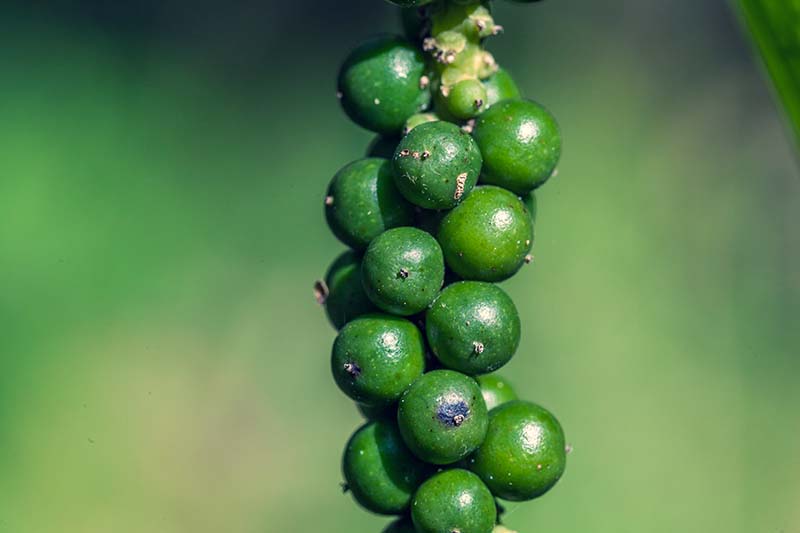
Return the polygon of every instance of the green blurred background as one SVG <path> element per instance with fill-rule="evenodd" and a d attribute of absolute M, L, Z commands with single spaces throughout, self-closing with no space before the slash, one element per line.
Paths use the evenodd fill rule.
<path fill-rule="evenodd" d="M 387 520 L 362 512 L 338 487 L 340 450 L 361 419 L 329 378 L 328 356 L 334 333 L 312 297 L 311 286 L 341 248 L 325 227 L 321 202 L 327 182 L 338 167 L 360 156 L 372 136 L 347 122 L 334 97 L 336 67 L 347 51 L 368 35 L 396 28 L 395 11 L 385 2 L 159 1 L 113 3 L 100 1 L 4 2 L 0 27 L 0 533 L 276 532 L 377 533 Z M 800 531 L 800 386 L 800 182 L 789 136 L 735 14 L 723 0 L 559 1 L 527 6 L 497 2 L 496 15 L 507 31 L 490 46 L 528 94 L 550 108 L 562 124 L 566 144 L 559 177 L 541 190 L 535 263 L 506 285 L 520 308 L 524 327 L 521 350 L 503 372 L 524 395 L 557 413 L 574 448 L 564 479 L 548 496 L 531 504 L 511 505 L 506 523 L 522 532 L 780 532 Z"/>

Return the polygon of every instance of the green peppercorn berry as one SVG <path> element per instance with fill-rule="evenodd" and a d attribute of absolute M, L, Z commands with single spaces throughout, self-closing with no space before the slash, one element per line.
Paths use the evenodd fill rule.
<path fill-rule="evenodd" d="M 456 125 L 445 121 L 436 121 L 418 125 L 399 143 L 393 158 L 395 183 L 400 191 L 410 202 L 427 209 L 450 209 L 467 197 L 477 181 L 481 169 L 482 161 L 481 155 L 473 139 Z"/>
<path fill-rule="evenodd" d="M 338 89 L 342 106 L 349 117 L 362 127 L 382 134 L 398 134 L 408 117 L 427 108 L 430 101 L 430 94 L 425 78 L 425 60 L 421 52 L 401 37 L 388 36 L 374 39 L 360 46 L 350 54 L 341 68 L 338 79 Z"/>
<path fill-rule="evenodd" d="M 458 82 L 450 88 L 446 97 L 444 97 L 444 101 L 450 114 L 459 119 L 465 120 L 476 116 L 482 112 L 485 108 L 487 97 L 487 92 L 483 84 L 478 79 L 466 79 Z"/>
<path fill-rule="evenodd" d="M 476 377 L 480 386 L 484 400 L 489 411 L 502 404 L 518 399 L 517 395 L 508 381 L 496 374 L 487 374 Z"/>
<path fill-rule="evenodd" d="M 394 136 L 386 136 L 378 135 L 369 143 L 365 156 L 369 158 L 379 158 L 391 160 L 394 154 L 396 148 L 400 141 L 400 137 Z"/>
<path fill-rule="evenodd" d="M 425 123 L 438 121 L 441 119 L 434 113 L 427 112 L 413 115 L 407 120 L 403 130 L 403 134 L 406 135 L 412 131 L 416 127 L 420 125 Z M 393 152 L 389 159 L 393 158 L 394 154 Z"/>
<path fill-rule="evenodd" d="M 549 178 L 558 163 L 561 151 L 561 137 L 558 125 L 552 115 L 540 105 L 529 100 L 513 99 L 499 102 L 491 107 L 477 118 L 473 134 L 484 158 L 484 165 L 481 179 L 482 183 L 498 185 L 521 195 L 531 191 Z"/>
<path fill-rule="evenodd" d="M 533 226 L 527 211 L 518 197 L 504 189 L 492 186 L 481 186 L 475 188 L 467 199 L 447 214 L 442 221 L 437 236 L 443 250 L 447 266 L 464 279 L 496 282 L 504 280 L 516 273 L 529 257 L 533 236 Z"/>
<path fill-rule="evenodd" d="M 521 94 L 519 89 L 511 76 L 506 70 L 499 68 L 496 72 L 483 81 L 487 94 L 485 110 L 502 100 L 519 98 Z"/>
<path fill-rule="evenodd" d="M 413 456 L 403 442 L 395 422 L 391 421 L 373 421 L 364 425 L 353 434 L 344 451 L 342 462 L 342 468 L 347 487 L 357 502 L 370 511 L 380 514 L 400 514 L 408 508 L 415 490 L 429 474 L 430 467 Z"/>
<path fill-rule="evenodd" d="M 358 318 L 350 322 L 339 332 L 332 349 L 331 366 L 334 379 L 341 390 L 353 400 L 371 406 L 388 406 L 397 400 L 410 385 L 423 374 L 425 363 L 425 346 L 422 334 L 410 321 L 389 315 L 369 314 Z"/>
<path fill-rule="evenodd" d="M 325 201 L 326 219 L 333 233 L 345 244 L 359 250 L 366 248 L 370 241 L 389 228 L 413 224 L 413 208 L 398 191 L 394 183 L 391 164 L 388 160 L 375 158 L 360 159 L 347 165 L 336 174 L 330 183 Z"/>
<path fill-rule="evenodd" d="M 479 475 L 495 495 L 506 500 L 517 501 L 530 500 L 547 492 L 562 476 L 566 463 L 565 436 L 559 423 L 549 411 L 533 403 L 516 400 L 497 407 L 490 414 L 489 431 L 482 445 L 468 461 L 469 468 Z"/>
<path fill-rule="evenodd" d="M 495 501 L 490 491 L 478 476 L 467 470 L 459 469 L 452 469 L 437 474 L 422 483 L 414 496 L 411 507 L 412 519 L 418 533 L 491 533 L 497 519 Z"/>
<path fill-rule="evenodd" d="M 351 250 L 343 253 L 331 264 L 325 277 L 325 285 L 316 287 L 318 299 L 325 307 L 327 316 L 336 329 L 341 329 L 347 322 L 364 314 L 376 311 L 375 307 L 371 302 L 364 291 L 361 276 L 361 258 Z"/>
<path fill-rule="evenodd" d="M 416 533 L 416 530 L 413 525 L 409 517 L 405 517 L 394 521 L 389 524 L 381 533 Z"/>
<path fill-rule="evenodd" d="M 528 212 L 533 223 L 535 224 L 537 212 L 537 199 L 534 191 L 520 197 Z"/>
<path fill-rule="evenodd" d="M 454 463 L 467 456 L 483 442 L 487 427 L 487 411 L 477 381 L 463 374 L 449 370 L 435 370 L 422 375 L 403 395 L 398 406 L 398 423 L 404 440 L 413 453 L 422 460 L 435 464 L 443 465 Z"/>
<path fill-rule="evenodd" d="M 494 371 L 506 364 L 517 350 L 520 340 L 520 320 L 516 307 L 510 297 L 499 287 L 487 282 L 464 281 L 453 284 L 444 289 L 433 303 L 426 315 L 426 334 L 431 349 L 445 367 L 471 375 L 485 374 Z"/>
<path fill-rule="evenodd" d="M 436 297 L 443 284 L 444 276 L 444 262 L 441 248 L 437 242 L 428 232 L 412 227 L 403 227 L 388 230 L 374 239 L 365 253 L 362 263 L 362 281 L 366 294 L 375 305 L 385 311 L 398 315 L 409 316 L 426 309 Z"/>

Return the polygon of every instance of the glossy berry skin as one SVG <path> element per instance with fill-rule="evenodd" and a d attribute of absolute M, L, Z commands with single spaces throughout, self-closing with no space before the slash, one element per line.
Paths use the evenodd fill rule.
<path fill-rule="evenodd" d="M 549 411 L 533 403 L 516 400 L 497 407 L 490 414 L 489 430 L 484 442 L 468 461 L 469 468 L 480 476 L 495 495 L 506 500 L 521 501 L 533 499 L 547 492 L 560 478 L 564 471 L 566 463 L 565 438 L 560 424 Z"/>
<path fill-rule="evenodd" d="M 425 347 L 422 334 L 410 321 L 389 315 L 369 314 L 351 321 L 339 332 L 332 349 L 331 365 L 333 376 L 340 389 L 353 400 L 371 406 L 387 406 L 399 399 L 405 390 L 423 374 L 425 363 Z"/>
<path fill-rule="evenodd" d="M 545 108 L 529 100 L 514 99 L 498 102 L 478 117 L 472 134 L 480 148 L 485 161 L 480 182 L 504 187 L 520 195 L 526 194 L 545 182 L 550 176 L 558 163 L 561 152 L 561 136 L 559 128 L 554 118 Z"/>
<path fill-rule="evenodd" d="M 424 310 L 436 297 L 443 284 L 444 274 L 444 263 L 441 248 L 435 239 L 428 233 L 417 228 L 403 227 L 386 231 L 372 241 L 365 254 L 362 264 L 362 280 L 365 291 L 370 300 L 382 310 L 398 315 L 409 316 Z"/>
<path fill-rule="evenodd" d="M 464 279 L 495 282 L 504 280 L 515 274 L 524 263 L 533 241 L 533 225 L 526 208 L 517 196 L 502 188 L 491 186 L 481 186 L 475 188 L 468 198 L 445 216 L 440 225 L 437 237 L 443 250 L 447 266 Z"/>
<path fill-rule="evenodd" d="M 410 518 L 402 518 L 397 520 L 390 523 L 381 533 L 417 533 Z"/>
<path fill-rule="evenodd" d="M 430 347 L 445 367 L 470 375 L 475 375 L 493 372 L 507 363 L 517 350 L 520 340 L 520 320 L 515 304 L 502 288 L 490 283 L 471 281 L 461 281 L 446 287 L 432 304 L 426 315 L 426 332 Z"/>
<path fill-rule="evenodd" d="M 377 311 L 376 307 L 372 304 L 364 291 L 361 278 L 361 261 L 359 256 L 350 250 L 342 254 L 331 264 L 325 277 L 325 282 L 328 289 L 328 293 L 324 300 L 324 304 L 327 316 L 336 329 L 341 329 L 347 322 L 364 314 Z"/>
<path fill-rule="evenodd" d="M 369 144 L 366 151 L 366 157 L 371 158 L 379 158 L 391 160 L 394 154 L 396 148 L 400 141 L 400 137 L 392 136 L 386 136 L 378 135 Z"/>
<path fill-rule="evenodd" d="M 356 431 L 348 442 L 343 455 L 342 470 L 348 488 L 356 501 L 369 511 L 387 515 L 403 513 L 409 506 L 414 492 L 428 475 L 430 467 L 416 458 L 406 447 L 394 422 L 390 421 L 374 421 L 366 424 Z"/>
<path fill-rule="evenodd" d="M 463 374 L 449 370 L 435 370 L 425 374 L 415 382 L 403 395 L 398 406 L 398 423 L 405 442 L 415 455 L 425 461 L 435 464 L 444 465 L 454 463 L 467 456 L 483 442 L 486 433 L 488 420 L 486 408 L 479 386 L 475 380 Z"/>
<path fill-rule="evenodd" d="M 452 208 L 467 197 L 477 181 L 481 171 L 482 159 L 476 144 L 470 135 L 462 131 L 457 125 L 444 121 L 435 121 L 418 125 L 400 142 L 394 155 L 393 160 L 395 183 L 404 197 L 417 206 L 427 209 L 447 209 Z"/>
<path fill-rule="evenodd" d="M 361 45 L 345 60 L 338 77 L 338 89 L 342 106 L 351 120 L 369 130 L 384 134 L 399 134 L 408 117 L 427 108 L 430 101 L 430 92 L 421 79 L 425 74 L 425 60 L 421 52 L 403 38 L 392 36 L 374 38 Z"/>
<path fill-rule="evenodd" d="M 482 394 L 488 410 L 490 411 L 498 406 L 518 399 L 518 396 L 508 381 L 496 374 L 487 374 L 476 377 L 476 379 L 481 389 Z"/>
<path fill-rule="evenodd" d="M 325 202 L 325 212 L 327 221 L 332 232 L 345 244 L 357 250 L 364 250 L 371 240 L 390 228 L 412 224 L 414 215 L 413 208 L 400 194 L 395 186 L 390 161 L 373 157 L 356 161 L 347 165 L 336 174 L 329 185 Z"/>
<path fill-rule="evenodd" d="M 535 224 L 537 213 L 537 199 L 534 191 L 522 196 L 521 199 L 526 208 L 527 209 L 533 223 Z"/>
<path fill-rule="evenodd" d="M 491 533 L 496 521 L 497 515 L 494 497 L 480 478 L 467 470 L 459 469 L 452 469 L 434 475 L 420 486 L 412 501 L 411 508 L 412 519 L 418 533 Z"/>
<path fill-rule="evenodd" d="M 484 110 L 503 100 L 520 98 L 521 94 L 519 89 L 511 76 L 506 70 L 500 68 L 493 74 L 483 82 L 486 92 L 486 105 Z"/>

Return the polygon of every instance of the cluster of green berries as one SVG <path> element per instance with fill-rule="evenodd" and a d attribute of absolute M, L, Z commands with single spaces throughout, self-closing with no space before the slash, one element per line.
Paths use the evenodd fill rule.
<path fill-rule="evenodd" d="M 338 334 L 332 349 L 331 369 L 338 387 L 355 402 L 367 421 L 349 440 L 342 459 L 346 487 L 360 505 L 375 513 L 400 516 L 384 533 L 485 533 L 509 531 L 498 524 L 502 507 L 496 500 L 526 501 L 546 493 L 564 473 L 567 452 L 563 430 L 553 414 L 536 404 L 519 400 L 509 382 L 493 373 L 508 362 L 519 347 L 521 328 L 515 303 L 496 283 L 508 279 L 532 259 L 536 205 L 534 191 L 554 175 L 562 147 L 557 121 L 540 104 L 522 98 L 516 84 L 483 47 L 484 39 L 500 32 L 486 0 L 390 0 L 401 7 L 405 36 L 381 36 L 358 47 L 345 61 L 338 77 L 338 96 L 346 113 L 355 123 L 378 134 L 365 157 L 346 165 L 332 179 L 324 202 L 329 229 L 350 249 L 337 258 L 315 290 Z"/>

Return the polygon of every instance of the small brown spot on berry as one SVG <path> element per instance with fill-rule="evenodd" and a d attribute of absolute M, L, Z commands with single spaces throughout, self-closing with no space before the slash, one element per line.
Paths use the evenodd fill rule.
<path fill-rule="evenodd" d="M 406 279 L 409 277 L 410 273 L 407 269 L 403 268 L 401 268 L 398 272 L 397 277 L 402 279 Z"/>
<path fill-rule="evenodd" d="M 477 355 L 478 355 L 482 354 L 485 350 L 485 346 L 482 342 L 476 341 L 474 342 L 473 343 L 473 352 Z"/>
<path fill-rule="evenodd" d="M 324 305 L 330 292 L 328 287 L 324 280 L 319 280 L 314 283 L 313 291 L 315 298 L 318 304 Z"/>
<path fill-rule="evenodd" d="M 525 263 L 528 264 L 532 263 L 534 259 L 533 255 L 529 254 L 527 254 L 524 259 Z"/>
<path fill-rule="evenodd" d="M 326 196 L 325 201 L 325 205 L 328 206 L 332 206 L 334 203 L 334 197 L 332 196 Z"/>
<path fill-rule="evenodd" d="M 347 362 L 349 363 L 344 363 L 343 367 L 346 373 L 348 373 L 351 377 L 356 378 L 360 375 L 362 371 L 360 367 L 356 363 L 352 362 Z"/>

